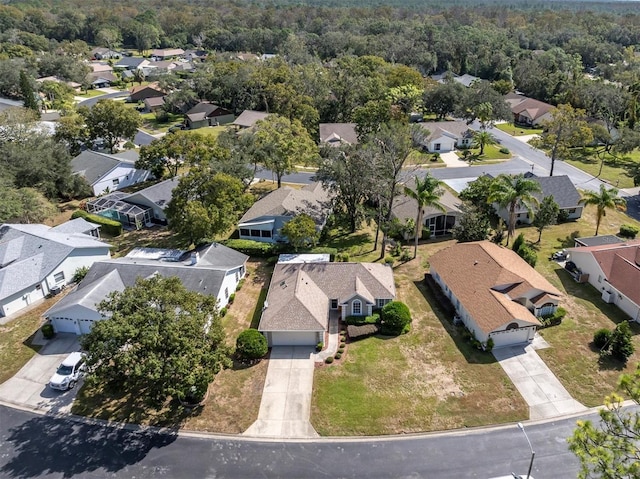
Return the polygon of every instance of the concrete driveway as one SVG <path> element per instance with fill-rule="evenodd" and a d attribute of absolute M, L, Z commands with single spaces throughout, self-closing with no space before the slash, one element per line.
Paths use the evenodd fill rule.
<path fill-rule="evenodd" d="M 494 349 L 493 354 L 516 387 L 529 406 L 531 420 L 555 417 L 588 410 L 587 408 L 573 398 L 538 355 L 535 349 L 535 340 L 533 345 L 521 345 Z"/>
<path fill-rule="evenodd" d="M 243 435 L 258 437 L 285 438 L 302 438 L 319 437 L 309 421 L 313 383 L 314 363 L 313 347 L 276 346 L 272 348 L 259 411 L 258 419 L 245 431 Z"/>
<path fill-rule="evenodd" d="M 72 334 L 62 334 L 58 333 L 53 340 L 45 340 L 44 344 L 40 351 L 20 369 L 16 375 L 0 385 L 0 401 L 52 412 L 69 412 L 73 400 L 81 382 L 72 390 L 63 392 L 51 389 L 48 385 L 49 380 L 60 364 L 70 352 L 79 351 L 78 335 Z"/>

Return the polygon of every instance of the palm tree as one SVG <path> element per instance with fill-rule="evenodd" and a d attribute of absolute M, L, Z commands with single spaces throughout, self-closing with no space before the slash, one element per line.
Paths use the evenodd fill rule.
<path fill-rule="evenodd" d="M 483 155 L 485 146 L 493 145 L 497 143 L 496 139 L 490 132 L 483 130 L 475 132 L 473 136 L 473 140 L 474 146 L 480 148 L 480 155 Z"/>
<path fill-rule="evenodd" d="M 427 172 L 426 176 L 422 180 L 417 176 L 415 176 L 415 184 L 414 189 L 404 186 L 404 194 L 417 202 L 417 216 L 415 225 L 414 252 L 413 258 L 417 258 L 417 250 L 419 237 L 422 230 L 422 223 L 425 207 L 432 207 L 444 212 L 446 211 L 443 206 L 439 203 L 439 199 L 443 192 L 441 188 L 442 182 Z"/>
<path fill-rule="evenodd" d="M 579 204 L 590 205 L 596 205 L 597 209 L 595 237 L 597 236 L 602 217 L 606 216 L 606 209 L 611 209 L 615 208 L 624 211 L 626 208 L 626 201 L 624 198 L 618 197 L 618 190 L 615 188 L 607 189 L 604 184 L 601 184 L 599 192 L 590 191 L 585 193 L 585 196 L 580 200 Z"/>
<path fill-rule="evenodd" d="M 500 207 L 507 208 L 509 215 L 508 225 L 507 246 L 515 231 L 516 221 L 516 209 L 526 208 L 528 213 L 532 213 L 532 206 L 536 205 L 540 202 L 533 194 L 537 192 L 541 192 L 541 187 L 536 181 L 525 178 L 523 174 L 514 176 L 505 174 L 501 174 L 495 179 L 491 185 L 487 201 L 490 203 L 497 203 Z"/>

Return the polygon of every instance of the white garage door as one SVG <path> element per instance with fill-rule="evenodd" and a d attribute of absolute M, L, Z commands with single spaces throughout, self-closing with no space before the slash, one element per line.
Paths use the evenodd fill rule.
<path fill-rule="evenodd" d="M 55 331 L 61 333 L 77 333 L 76 327 L 76 323 L 74 319 L 61 317 L 50 318 Z"/>
<path fill-rule="evenodd" d="M 271 346 L 289 346 L 316 345 L 318 341 L 317 333 L 312 331 L 311 332 L 305 331 L 303 332 L 298 331 L 294 332 L 275 332 L 271 333 Z"/>
<path fill-rule="evenodd" d="M 81 319 L 79 320 L 80 332 L 82 334 L 88 334 L 90 331 L 93 324 L 94 320 L 88 319 Z"/>
<path fill-rule="evenodd" d="M 489 336 L 493 338 L 494 344 L 494 348 L 514 345 L 523 343 L 528 342 L 530 332 L 532 335 L 533 333 L 530 328 L 519 328 L 517 329 L 511 329 L 506 331 L 492 332 Z"/>

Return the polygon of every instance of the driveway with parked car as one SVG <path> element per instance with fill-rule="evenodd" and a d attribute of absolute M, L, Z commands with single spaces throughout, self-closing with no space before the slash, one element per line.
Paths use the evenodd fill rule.
<path fill-rule="evenodd" d="M 79 387 L 69 388 L 73 378 L 74 384 L 82 380 L 82 374 L 75 373 L 73 366 L 78 364 L 75 355 L 70 356 L 71 353 L 80 351 L 78 336 L 74 334 L 64 334 L 58 333 L 53 339 L 41 341 L 43 345 L 39 352 L 13 377 L 0 385 L 0 401 L 16 404 L 52 412 L 69 412 L 71 404 Z M 67 365 L 73 363 L 72 368 L 73 377 L 69 376 L 68 380 L 57 373 L 60 367 L 60 372 L 66 373 L 61 366 L 63 362 Z M 61 390 L 53 389 L 49 384 L 52 379 Z"/>

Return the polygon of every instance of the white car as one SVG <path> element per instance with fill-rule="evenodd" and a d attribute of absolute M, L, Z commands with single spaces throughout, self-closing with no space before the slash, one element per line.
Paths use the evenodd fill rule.
<path fill-rule="evenodd" d="M 50 379 L 49 384 L 51 388 L 65 391 L 74 388 L 75 384 L 83 375 L 86 367 L 85 362 L 85 355 L 80 352 L 73 352 L 61 363 L 56 372 Z"/>

